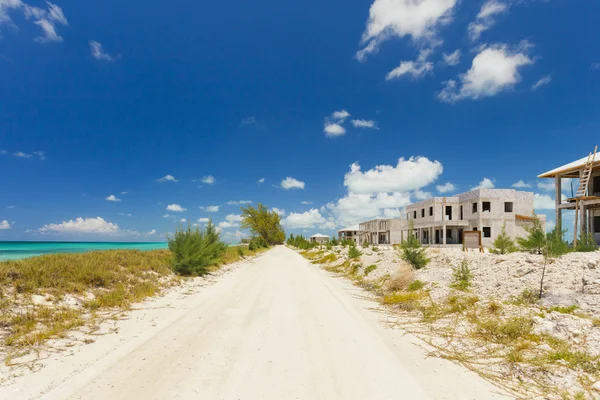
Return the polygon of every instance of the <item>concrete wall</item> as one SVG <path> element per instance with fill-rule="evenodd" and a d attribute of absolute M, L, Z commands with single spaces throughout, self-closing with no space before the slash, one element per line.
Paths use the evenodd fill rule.
<path fill-rule="evenodd" d="M 404 222 L 406 222 L 399 219 L 392 219 L 390 222 L 390 243 L 393 244 L 398 244 L 402 242 L 404 237 L 403 234 L 403 230 Z"/>

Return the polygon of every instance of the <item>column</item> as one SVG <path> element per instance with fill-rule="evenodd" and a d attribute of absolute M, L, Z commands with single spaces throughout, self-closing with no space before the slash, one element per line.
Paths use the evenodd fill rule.
<path fill-rule="evenodd" d="M 562 181 L 561 176 L 557 175 L 555 178 L 555 199 L 556 205 L 555 209 L 556 227 L 559 231 L 562 231 L 562 209 L 559 207 L 562 202 L 562 189 L 561 185 Z"/>

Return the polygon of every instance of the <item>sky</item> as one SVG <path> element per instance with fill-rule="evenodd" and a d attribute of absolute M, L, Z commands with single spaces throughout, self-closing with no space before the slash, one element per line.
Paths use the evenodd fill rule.
<path fill-rule="evenodd" d="M 0 0 L 0 240 L 162 240 L 180 224 L 217 224 L 228 241 L 234 242 L 248 234 L 239 227 L 241 205 L 262 203 L 280 213 L 287 233 L 333 234 L 336 230 L 375 217 L 397 217 L 406 205 L 433 196 L 448 196 L 478 187 L 513 188 L 535 192 L 535 212 L 548 215 L 549 227 L 554 225 L 554 182 L 536 179 L 539 174 L 587 155 L 600 140 L 600 41 L 597 34 L 600 3 L 591 1 L 525 0 L 391 0 L 283 2 L 272 0 L 213 2 L 104 1 L 83 3 L 75 0 Z"/>

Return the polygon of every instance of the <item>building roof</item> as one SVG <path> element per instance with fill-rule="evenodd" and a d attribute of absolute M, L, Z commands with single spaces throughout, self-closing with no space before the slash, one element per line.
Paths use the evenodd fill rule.
<path fill-rule="evenodd" d="M 353 225 L 353 226 L 338 230 L 338 232 L 347 231 L 358 231 L 359 229 L 359 225 Z"/>
<path fill-rule="evenodd" d="M 582 169 L 587 162 L 588 158 L 586 155 L 586 157 L 562 166 L 552 170 L 546 172 L 538 176 L 538 178 L 552 178 L 558 175 L 564 175 L 576 172 Z M 594 167 L 600 167 L 600 155 L 597 155 L 594 163 Z"/>
<path fill-rule="evenodd" d="M 319 233 L 316 234 L 310 237 L 313 238 L 329 238 L 329 236 L 323 235 Z"/>

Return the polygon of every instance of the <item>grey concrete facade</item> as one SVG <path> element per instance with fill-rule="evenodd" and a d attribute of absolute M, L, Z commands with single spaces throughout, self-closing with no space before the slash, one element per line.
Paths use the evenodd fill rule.
<path fill-rule="evenodd" d="M 358 225 L 347 228 L 338 231 L 338 238 L 340 241 L 345 240 L 351 240 L 355 242 L 355 243 L 359 243 L 359 227 Z"/>

